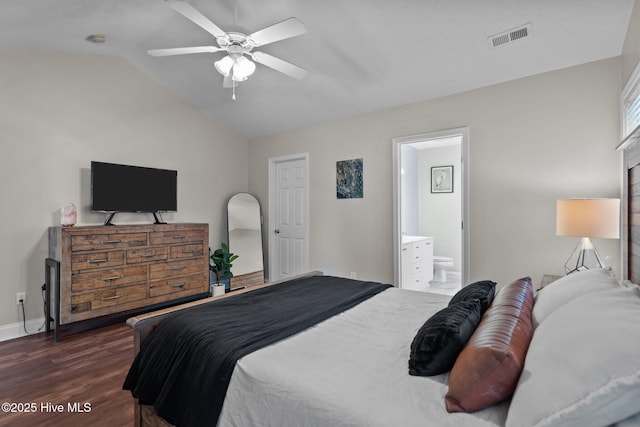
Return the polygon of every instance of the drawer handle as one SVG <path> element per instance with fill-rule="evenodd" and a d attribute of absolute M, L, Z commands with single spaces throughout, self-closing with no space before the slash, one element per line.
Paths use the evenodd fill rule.
<path fill-rule="evenodd" d="M 109 258 L 105 258 L 103 259 L 88 259 L 87 262 L 89 264 L 97 264 L 107 262 L 111 261 L 110 260 Z"/>
<path fill-rule="evenodd" d="M 200 254 L 200 252 L 198 251 L 182 251 L 183 254 L 188 255 L 193 255 Z"/>
<path fill-rule="evenodd" d="M 181 236 L 172 236 L 173 239 L 185 239 L 188 237 L 183 235 Z"/>
<path fill-rule="evenodd" d="M 101 297 L 101 301 L 106 301 L 118 299 L 122 297 L 123 295 L 121 294 L 116 295 L 111 297 Z"/>
<path fill-rule="evenodd" d="M 172 288 L 181 288 L 185 286 L 187 284 L 183 282 L 184 283 L 173 284 L 169 286 Z"/>
<path fill-rule="evenodd" d="M 106 277 L 105 277 L 100 280 L 106 281 L 117 280 L 123 278 L 123 275 L 116 275 L 118 276 Z"/>
<path fill-rule="evenodd" d="M 101 239 L 100 244 L 104 245 L 107 244 L 113 244 L 122 243 L 122 239 L 118 239 L 120 240 L 102 240 Z"/>
<path fill-rule="evenodd" d="M 141 258 L 152 258 L 158 255 L 154 252 L 155 253 L 149 253 L 140 255 Z"/>
<path fill-rule="evenodd" d="M 187 267 L 183 266 L 178 266 L 180 267 L 170 267 L 169 270 L 174 271 L 180 271 L 185 269 Z"/>

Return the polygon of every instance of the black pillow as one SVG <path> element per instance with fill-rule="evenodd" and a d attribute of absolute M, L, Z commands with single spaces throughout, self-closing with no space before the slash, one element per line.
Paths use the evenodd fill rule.
<path fill-rule="evenodd" d="M 412 342 L 409 363 L 409 375 L 428 376 L 440 374 L 451 370 L 458 356 L 476 328 L 482 316 L 481 311 L 482 304 L 478 298 L 470 301 L 463 301 L 445 308 L 441 310 L 428 319 L 418 331 Z"/>
<path fill-rule="evenodd" d="M 464 287 L 453 296 L 449 303 L 450 306 L 463 301 L 467 301 L 475 299 L 480 299 L 482 306 L 482 313 L 484 313 L 491 303 L 495 295 L 495 291 L 496 283 L 489 280 L 484 280 L 472 283 Z"/>

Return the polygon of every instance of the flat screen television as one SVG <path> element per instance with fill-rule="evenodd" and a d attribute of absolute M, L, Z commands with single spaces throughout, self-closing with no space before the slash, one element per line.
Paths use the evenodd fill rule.
<path fill-rule="evenodd" d="M 91 211 L 111 213 L 104 225 L 110 225 L 114 214 L 120 212 L 144 212 L 153 213 L 156 223 L 161 223 L 157 215 L 158 212 L 177 211 L 177 171 L 137 166 L 91 161 Z"/>

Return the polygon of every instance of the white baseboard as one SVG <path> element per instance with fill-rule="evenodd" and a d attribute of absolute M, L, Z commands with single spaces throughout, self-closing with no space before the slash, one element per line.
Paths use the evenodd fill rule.
<path fill-rule="evenodd" d="M 28 335 L 25 331 L 22 322 L 18 322 L 12 324 L 0 325 L 0 342 Z M 26 321 L 26 329 L 31 332 L 36 333 L 40 333 L 45 331 L 44 322 L 44 317 L 42 318 L 34 319 Z"/>

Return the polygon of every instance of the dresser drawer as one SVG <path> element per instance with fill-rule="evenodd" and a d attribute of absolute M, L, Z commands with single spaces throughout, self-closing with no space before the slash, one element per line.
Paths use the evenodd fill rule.
<path fill-rule="evenodd" d="M 75 252 L 80 251 L 113 249 L 130 248 L 128 247 L 145 246 L 147 243 L 147 233 L 125 233 L 121 234 L 113 233 L 111 234 L 99 234 L 75 235 L 71 237 L 71 250 Z"/>
<path fill-rule="evenodd" d="M 433 274 L 432 257 L 433 259 L 433 238 L 426 236 L 403 236 L 403 240 L 401 256 L 401 287 L 409 289 L 418 289 L 427 285 L 432 278 Z"/>
<path fill-rule="evenodd" d="M 145 300 L 147 297 L 147 283 L 138 285 L 117 287 L 71 296 L 71 313 L 77 313 L 84 312 L 118 305 L 140 300 Z"/>
<path fill-rule="evenodd" d="M 185 230 L 159 231 L 149 233 L 150 245 L 155 245 L 174 244 L 196 242 L 203 242 L 203 231 L 200 229 L 183 229 Z"/>
<path fill-rule="evenodd" d="M 127 264 L 139 263 L 143 262 L 160 261 L 168 259 L 168 247 L 159 247 L 136 249 L 127 250 L 126 255 Z"/>
<path fill-rule="evenodd" d="M 203 267 L 203 261 L 200 259 L 190 259 L 188 260 L 182 260 L 162 263 L 152 264 L 149 265 L 149 280 L 157 280 L 202 273 Z"/>
<path fill-rule="evenodd" d="M 408 274 L 416 274 L 420 273 L 423 269 L 423 267 L 421 263 L 412 263 L 409 268 Z"/>
<path fill-rule="evenodd" d="M 426 285 L 427 285 L 429 281 L 424 275 L 425 274 L 411 274 L 407 279 L 407 284 L 411 285 L 410 289 L 416 289 L 417 286 Z"/>
<path fill-rule="evenodd" d="M 82 254 L 73 254 L 71 257 L 71 268 L 73 272 L 99 268 L 104 267 L 122 266 L 124 263 L 124 251 L 109 251 L 107 252 L 97 252 Z"/>
<path fill-rule="evenodd" d="M 170 259 L 178 259 L 194 257 L 200 256 L 204 255 L 204 245 L 200 243 L 201 244 L 181 245 L 175 246 L 171 246 L 170 251 Z"/>
<path fill-rule="evenodd" d="M 146 282 L 147 278 L 147 265 L 141 265 L 129 267 L 102 269 L 94 271 L 89 271 L 72 275 L 71 288 L 72 292 L 78 292 L 109 287 L 127 285 L 137 283 Z"/>
<path fill-rule="evenodd" d="M 409 261 L 412 263 L 420 263 L 423 257 L 421 251 L 415 251 L 415 250 L 410 252 L 406 255 L 409 257 Z"/>
<path fill-rule="evenodd" d="M 202 275 L 192 275 L 194 276 L 183 277 L 153 282 L 150 283 L 150 297 L 154 297 L 162 295 L 175 294 L 181 293 L 175 297 L 206 292 L 205 281 Z"/>

